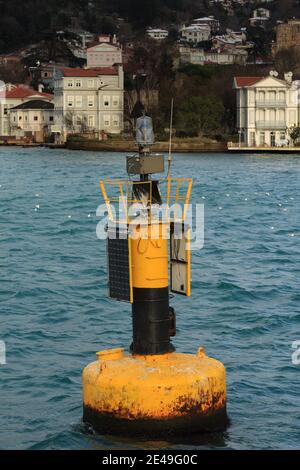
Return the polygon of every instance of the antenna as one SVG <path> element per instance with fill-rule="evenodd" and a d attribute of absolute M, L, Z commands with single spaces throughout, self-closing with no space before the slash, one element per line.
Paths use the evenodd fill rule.
<path fill-rule="evenodd" d="M 173 120 L 174 102 L 174 98 L 172 98 L 171 103 L 170 123 L 170 129 L 169 146 L 168 165 L 168 173 L 167 177 L 171 176 L 170 175 L 172 159 L 172 143 L 173 125 Z"/>

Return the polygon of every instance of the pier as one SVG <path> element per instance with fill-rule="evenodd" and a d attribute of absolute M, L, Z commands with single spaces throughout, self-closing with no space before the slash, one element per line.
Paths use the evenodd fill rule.
<path fill-rule="evenodd" d="M 228 142 L 227 147 L 228 152 L 235 153 L 261 153 L 284 154 L 282 153 L 291 154 L 300 154 L 300 146 L 265 146 L 267 145 L 261 146 L 252 146 L 242 143 L 243 144 Z"/>

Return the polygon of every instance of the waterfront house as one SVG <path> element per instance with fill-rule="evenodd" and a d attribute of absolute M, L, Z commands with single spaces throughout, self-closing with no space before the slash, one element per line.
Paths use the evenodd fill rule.
<path fill-rule="evenodd" d="M 51 127 L 54 122 L 54 103 L 39 99 L 37 100 L 30 100 L 10 109 L 9 115 L 10 119 L 10 126 L 12 134 L 16 136 L 16 138 L 26 138 L 38 143 L 44 142 L 51 133 Z"/>
<path fill-rule="evenodd" d="M 234 77 L 234 86 L 237 96 L 237 126 L 239 134 L 239 144 L 246 147 L 274 147 L 283 145 L 290 141 L 289 132 L 292 127 L 299 125 L 299 82 L 292 80 L 292 73 L 286 73 L 284 79 L 279 79 L 277 72 L 271 71 L 269 76 L 265 77 Z"/>
<path fill-rule="evenodd" d="M 65 141 L 69 133 L 82 133 L 86 132 L 93 133 L 99 138 L 103 132 L 114 134 L 119 134 L 123 131 L 124 109 L 124 76 L 122 64 L 115 67 L 108 67 L 84 69 L 76 68 L 65 68 L 56 72 L 54 83 L 55 83 L 54 92 L 54 125 L 52 129 L 59 141 Z"/>
<path fill-rule="evenodd" d="M 16 106 L 32 100 L 40 100 L 44 101 L 49 102 L 53 101 L 53 95 L 39 91 L 33 89 L 23 84 L 12 84 L 8 83 L 6 84 L 2 84 L 0 91 L 0 136 L 10 136 L 14 135 L 11 128 L 10 123 L 10 110 Z"/>

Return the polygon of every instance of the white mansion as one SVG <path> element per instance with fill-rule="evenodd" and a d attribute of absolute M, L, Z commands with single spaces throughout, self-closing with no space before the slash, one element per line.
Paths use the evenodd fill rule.
<path fill-rule="evenodd" d="M 240 143 L 250 147 L 261 146 L 280 146 L 286 144 L 291 140 L 289 136 L 289 130 L 293 127 L 299 125 L 300 117 L 299 97 L 300 85 L 298 81 L 293 81 L 291 72 L 286 74 L 283 80 L 278 78 L 277 72 L 270 72 L 269 77 L 235 77 L 234 82 L 234 87 L 237 93 L 237 125 L 240 137 Z"/>
<path fill-rule="evenodd" d="M 124 80 L 123 67 L 120 65 L 113 67 L 108 67 L 84 69 L 77 68 L 67 68 L 57 71 L 55 76 L 54 99 L 54 118 L 55 124 L 51 130 L 58 136 L 56 140 L 65 141 L 68 133 L 81 132 L 88 131 L 98 133 L 99 136 L 102 131 L 113 134 L 118 134 L 122 132 L 123 128 L 124 106 L 123 108 Z"/>
<path fill-rule="evenodd" d="M 87 68 L 104 67 L 111 67 L 117 64 L 122 64 L 123 60 L 122 53 L 122 49 L 117 39 L 116 34 L 112 37 L 108 35 L 98 35 L 98 41 L 88 47 L 86 52 L 87 58 Z"/>

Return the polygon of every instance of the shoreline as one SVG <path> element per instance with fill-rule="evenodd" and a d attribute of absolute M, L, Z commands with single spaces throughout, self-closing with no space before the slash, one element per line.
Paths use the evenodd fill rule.
<path fill-rule="evenodd" d="M 137 146 L 135 142 L 131 141 L 115 141 L 111 142 L 95 141 L 75 141 L 69 140 L 66 144 L 66 149 L 73 150 L 98 151 L 109 152 L 137 152 Z M 172 153 L 227 153 L 228 149 L 226 143 L 218 142 L 214 143 L 184 142 L 175 142 L 172 143 Z M 157 142 L 152 146 L 152 151 L 158 153 L 165 153 L 169 151 L 169 142 Z"/>
<path fill-rule="evenodd" d="M 251 154 L 255 155 L 266 154 L 287 154 L 300 156 L 300 147 L 281 148 L 271 147 L 256 148 L 244 147 L 229 147 L 224 143 L 202 143 L 180 142 L 174 142 L 172 145 L 172 154 L 180 153 L 195 154 L 227 154 L 231 155 L 238 154 Z M 109 153 L 138 153 L 137 145 L 132 141 L 118 141 L 114 142 L 92 141 L 69 141 L 64 144 L 44 143 L 0 143 L 0 147 L 36 148 L 63 149 L 77 151 L 85 151 Z M 161 153 L 165 154 L 169 152 L 169 142 L 156 142 L 151 149 L 153 153 Z"/>

